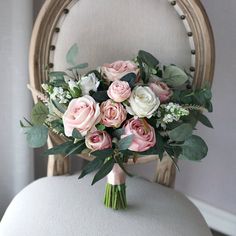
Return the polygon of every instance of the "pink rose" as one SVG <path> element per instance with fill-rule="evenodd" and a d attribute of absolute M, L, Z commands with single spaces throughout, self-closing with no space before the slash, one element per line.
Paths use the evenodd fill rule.
<path fill-rule="evenodd" d="M 159 99 L 161 103 L 168 101 L 173 94 L 173 91 L 168 87 L 166 83 L 158 81 L 153 82 L 149 83 L 149 86 L 155 94 Z"/>
<path fill-rule="evenodd" d="M 122 102 L 129 98 L 131 94 L 131 89 L 128 82 L 124 81 L 116 80 L 118 81 L 114 81 L 110 86 L 107 92 L 108 96 L 116 102 Z"/>
<path fill-rule="evenodd" d="M 139 70 L 138 69 L 138 68 L 133 62 L 129 61 L 117 61 L 115 62 L 110 64 L 106 64 L 101 67 L 102 74 L 103 74 L 108 81 L 112 81 L 119 80 L 126 75 L 130 73 L 134 73 L 137 75 Z"/>
<path fill-rule="evenodd" d="M 88 133 L 85 138 L 85 143 L 87 147 L 88 148 L 94 151 L 96 150 L 100 150 L 107 149 L 112 147 L 112 141 L 110 135 L 105 131 L 96 131 L 92 133 Z"/>
<path fill-rule="evenodd" d="M 124 133 L 125 134 L 120 137 L 123 138 L 130 135 L 133 135 L 133 139 L 131 144 L 129 148 L 129 150 L 139 152 L 143 152 L 154 146 L 156 144 L 156 140 L 155 131 L 153 127 L 149 125 L 145 119 L 139 119 L 132 118 L 125 123 L 124 128 Z"/>
<path fill-rule="evenodd" d="M 100 120 L 100 110 L 99 106 L 91 96 L 87 95 L 84 96 L 76 99 L 74 99 L 70 102 L 68 107 L 66 111 L 63 116 L 63 121 L 65 133 L 65 135 L 69 137 L 72 136 L 73 129 L 75 129 L 75 128 L 84 136 L 86 135 L 88 131 L 92 131 L 95 130 L 95 126 Z"/>
<path fill-rule="evenodd" d="M 107 127 L 113 127 L 117 128 L 123 123 L 127 116 L 127 113 L 125 109 L 121 103 L 116 103 L 109 99 L 101 104 L 100 108 L 101 112 L 101 123 L 105 125 Z"/>

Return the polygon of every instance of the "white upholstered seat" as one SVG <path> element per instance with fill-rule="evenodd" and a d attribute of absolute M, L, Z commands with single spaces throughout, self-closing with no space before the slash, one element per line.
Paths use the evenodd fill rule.
<path fill-rule="evenodd" d="M 4 216 L 0 225 L 0 235 L 3 236 L 102 236 L 119 236 L 123 235 L 132 236 L 150 236 L 154 235 L 165 236 L 211 236 L 210 231 L 198 210 L 186 197 L 174 190 L 167 188 L 155 183 L 151 183 L 143 179 L 137 178 L 127 178 L 127 194 L 129 209 L 124 211 L 116 211 L 105 208 L 102 202 L 104 191 L 105 181 L 98 182 L 94 187 L 90 185 L 92 177 L 91 175 L 78 182 L 77 175 L 71 176 L 51 177 L 43 178 L 33 183 L 27 187 L 16 196 L 8 208 Z"/>

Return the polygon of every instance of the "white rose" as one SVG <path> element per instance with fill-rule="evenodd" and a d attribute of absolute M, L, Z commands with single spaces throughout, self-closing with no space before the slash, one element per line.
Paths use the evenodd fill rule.
<path fill-rule="evenodd" d="M 91 90 L 95 92 L 96 92 L 99 86 L 100 82 L 94 73 L 92 73 L 86 76 L 84 76 L 80 79 L 79 84 L 82 91 L 82 94 L 85 95 L 89 95 L 89 91 L 91 91 Z"/>
<path fill-rule="evenodd" d="M 129 114 L 136 116 L 138 116 L 140 118 L 145 117 L 150 118 L 153 114 L 158 108 L 160 104 L 160 100 L 159 99 L 149 87 L 145 86 L 138 86 L 134 88 L 131 95 L 129 99 L 130 106 L 127 106 L 126 104 L 126 108 Z"/>

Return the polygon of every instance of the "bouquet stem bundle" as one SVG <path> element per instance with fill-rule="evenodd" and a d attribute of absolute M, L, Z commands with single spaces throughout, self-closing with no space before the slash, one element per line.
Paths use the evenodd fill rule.
<path fill-rule="evenodd" d="M 115 210 L 124 209 L 128 208 L 127 207 L 126 192 L 126 187 L 125 183 L 126 175 L 123 170 L 122 170 L 118 164 L 115 164 L 112 170 L 107 176 L 107 181 L 104 199 L 104 204 L 107 208 L 111 208 Z"/>
<path fill-rule="evenodd" d="M 128 208 L 127 207 L 126 192 L 126 186 L 125 184 L 119 185 L 114 185 L 107 183 L 106 186 L 104 201 L 104 205 L 108 208 L 111 208 L 115 210 L 124 209 Z"/>

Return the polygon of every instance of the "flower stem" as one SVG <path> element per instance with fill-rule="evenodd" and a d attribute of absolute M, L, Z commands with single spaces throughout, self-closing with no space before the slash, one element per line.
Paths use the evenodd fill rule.
<path fill-rule="evenodd" d="M 107 182 L 106 187 L 104 200 L 104 204 L 107 208 L 111 208 L 115 210 L 124 209 L 128 208 L 127 207 L 126 194 L 126 188 L 125 184 L 119 185 L 112 185 L 108 183 Z"/>

